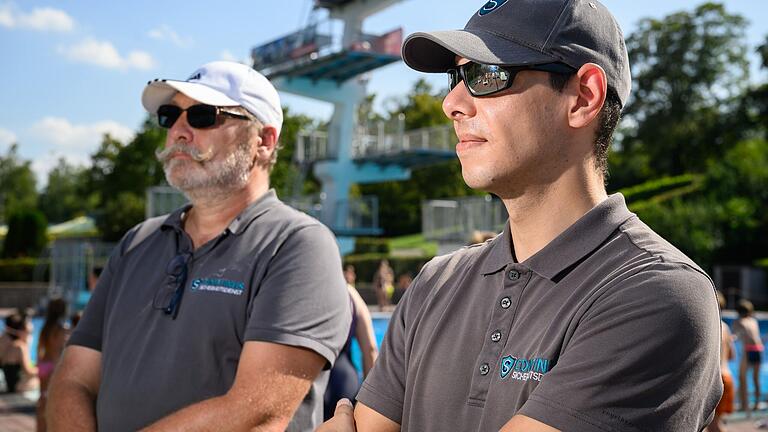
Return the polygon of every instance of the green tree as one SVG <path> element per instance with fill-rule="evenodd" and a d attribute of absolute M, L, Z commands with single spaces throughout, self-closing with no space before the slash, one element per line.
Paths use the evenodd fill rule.
<path fill-rule="evenodd" d="M 648 178 L 631 178 L 638 175 L 659 176 L 705 171 L 708 159 L 722 155 L 724 151 L 742 138 L 740 131 L 731 127 L 741 98 L 746 90 L 749 76 L 745 34 L 746 20 L 738 15 L 728 13 L 722 4 L 705 3 L 691 12 L 678 12 L 660 19 L 647 18 L 640 21 L 638 30 L 628 37 L 627 46 L 633 69 L 633 94 L 624 112 L 625 120 L 619 147 L 620 156 L 612 159 L 612 181 L 621 186 L 637 183 Z M 646 166 L 639 164 L 636 156 L 644 156 L 641 160 Z"/>
<path fill-rule="evenodd" d="M 279 140 L 281 148 L 278 153 L 277 161 L 270 175 L 270 186 L 276 189 L 278 196 L 284 199 L 290 197 L 295 193 L 304 194 L 311 194 L 319 191 L 319 184 L 309 173 L 309 167 L 299 167 L 294 160 L 298 134 L 302 130 L 313 124 L 313 119 L 301 114 L 292 114 L 287 107 L 283 109 L 284 119 Z M 302 172 L 302 168 L 307 171 Z"/>
<path fill-rule="evenodd" d="M 126 146 L 108 135 L 105 135 L 100 147 L 92 156 L 92 165 L 87 174 L 87 183 L 95 195 L 92 197 L 97 209 L 93 213 L 98 227 L 105 241 L 116 241 L 129 229 L 144 219 L 145 197 L 147 188 L 164 183 L 164 173 L 161 164 L 156 160 L 155 151 L 164 145 L 166 132 L 147 119 L 138 133 Z"/>
<path fill-rule="evenodd" d="M 0 155 L 0 224 L 4 221 L 8 221 L 11 214 L 17 211 L 35 208 L 37 204 L 38 198 L 35 176 L 31 168 L 31 162 L 22 160 L 18 154 L 18 145 L 13 143 L 7 151 L 6 156 Z"/>
<path fill-rule="evenodd" d="M 47 222 L 43 213 L 38 210 L 28 208 L 15 210 L 9 215 L 8 230 L 3 246 L 2 258 L 9 258 L 32 257 L 38 256 L 47 243 Z"/>
<path fill-rule="evenodd" d="M 65 221 L 84 214 L 91 209 L 87 201 L 82 198 L 87 195 L 86 180 L 86 168 L 68 163 L 64 158 L 60 158 L 56 167 L 49 171 L 47 184 L 40 196 L 40 209 L 51 223 L 57 223 Z"/>

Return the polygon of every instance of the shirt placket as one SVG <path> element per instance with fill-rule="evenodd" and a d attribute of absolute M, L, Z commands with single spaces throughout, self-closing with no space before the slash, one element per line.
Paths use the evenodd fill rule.
<path fill-rule="evenodd" d="M 493 284 L 501 284 L 501 290 L 495 294 L 490 321 L 484 336 L 484 341 L 482 349 L 476 361 L 468 400 L 468 404 L 476 406 L 483 406 L 494 375 L 498 373 L 502 351 L 508 342 L 510 330 L 513 324 L 523 291 L 529 280 L 531 274 L 530 270 L 518 264 L 509 264 L 503 271 L 492 276 L 494 279 Z M 501 277 L 501 281 L 495 280 Z"/>

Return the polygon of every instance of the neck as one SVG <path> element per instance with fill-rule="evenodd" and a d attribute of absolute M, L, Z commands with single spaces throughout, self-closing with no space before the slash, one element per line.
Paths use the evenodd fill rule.
<path fill-rule="evenodd" d="M 244 209 L 264 195 L 269 189 L 268 183 L 256 185 L 252 182 L 242 189 L 231 191 L 217 191 L 217 193 L 209 193 L 189 194 L 193 205 L 187 213 L 184 224 L 184 229 L 192 240 L 195 249 L 217 236 L 227 228 L 230 224 Z"/>
<path fill-rule="evenodd" d="M 508 212 L 515 256 L 518 262 L 522 262 L 537 253 L 595 206 L 607 198 L 602 178 L 590 165 L 584 166 L 576 166 L 565 172 L 553 183 L 538 185 L 529 185 L 524 191 L 516 193 L 512 197 L 502 198 Z"/>

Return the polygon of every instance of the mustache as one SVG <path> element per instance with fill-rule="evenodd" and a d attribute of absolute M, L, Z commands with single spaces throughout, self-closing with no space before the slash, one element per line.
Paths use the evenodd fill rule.
<path fill-rule="evenodd" d="M 204 162 L 211 159 L 213 154 L 212 147 L 204 151 L 201 151 L 193 147 L 178 143 L 175 143 L 165 148 L 157 148 L 155 151 L 155 155 L 161 163 L 166 163 L 175 153 L 181 153 L 189 156 L 197 162 Z"/>

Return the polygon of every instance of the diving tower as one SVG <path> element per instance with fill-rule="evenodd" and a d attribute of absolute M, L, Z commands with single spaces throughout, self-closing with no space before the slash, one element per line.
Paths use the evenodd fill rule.
<path fill-rule="evenodd" d="M 329 23 L 343 23 L 343 32 L 333 32 L 332 26 L 312 20 L 305 28 L 254 48 L 251 53 L 254 68 L 267 77 L 278 90 L 334 104 L 334 110 L 327 131 L 303 131 L 299 137 L 295 160 L 305 169 L 311 168 L 322 184 L 321 196 L 308 200 L 294 199 L 291 204 L 317 217 L 336 233 L 343 253 L 350 251 L 354 243 L 353 235 L 380 235 L 378 223 L 378 204 L 373 196 L 350 200 L 349 191 L 352 184 L 365 184 L 409 179 L 412 168 L 455 158 L 453 132 L 451 127 L 433 128 L 416 131 L 386 131 L 383 125 L 372 131 L 360 126 L 357 116 L 358 108 L 366 97 L 367 73 L 401 60 L 400 50 L 403 38 L 402 27 L 382 34 L 364 34 L 363 20 L 403 0 L 314 0 L 315 11 L 327 10 Z"/>

